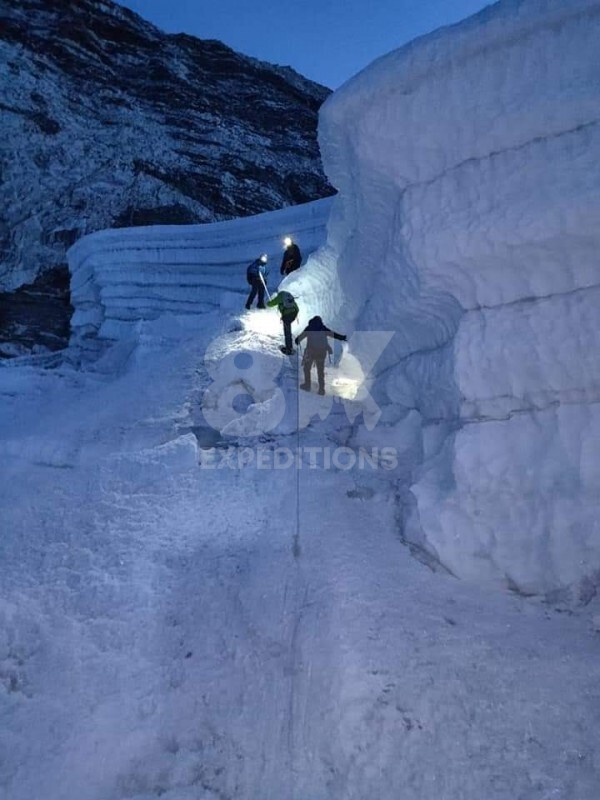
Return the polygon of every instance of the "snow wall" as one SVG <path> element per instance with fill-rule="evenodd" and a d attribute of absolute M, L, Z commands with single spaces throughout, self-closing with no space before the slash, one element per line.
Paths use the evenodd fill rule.
<path fill-rule="evenodd" d="M 272 290 L 278 281 L 282 252 L 282 236 L 290 234 L 299 240 L 305 258 L 325 242 L 331 198 L 231 221 L 202 225 L 141 227 L 101 231 L 82 238 L 67 252 L 71 276 L 71 302 L 74 308 L 71 324 L 71 350 L 95 357 L 110 341 L 136 340 L 145 322 L 168 316 L 180 319 L 187 317 L 193 326 L 195 317 L 216 308 L 231 310 L 242 309 L 249 289 L 245 277 L 246 266 L 263 252 L 269 255 L 269 284 Z"/>
<path fill-rule="evenodd" d="M 364 330 L 397 331 L 378 366 L 378 399 L 387 405 L 390 440 L 401 431 L 402 410 L 420 414 L 422 453 L 405 506 L 406 537 L 432 553 L 457 576 L 507 584 L 526 593 L 560 593 L 585 602 L 600 581 L 600 262 L 600 1 L 506 0 L 456 26 L 436 32 L 376 61 L 333 95 L 321 109 L 320 142 L 327 175 L 339 192 L 329 231 L 329 244 L 335 251 L 345 311 L 338 320 Z"/>

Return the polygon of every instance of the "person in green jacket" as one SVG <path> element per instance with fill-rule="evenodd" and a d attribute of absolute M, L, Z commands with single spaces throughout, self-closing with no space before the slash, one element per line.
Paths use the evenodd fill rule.
<path fill-rule="evenodd" d="M 285 345 L 280 348 L 284 354 L 291 355 L 295 352 L 293 347 L 291 327 L 292 323 L 297 317 L 299 312 L 299 308 L 292 294 L 286 291 L 279 291 L 267 304 L 268 307 L 277 307 L 280 313 L 284 331 L 284 337 Z"/>

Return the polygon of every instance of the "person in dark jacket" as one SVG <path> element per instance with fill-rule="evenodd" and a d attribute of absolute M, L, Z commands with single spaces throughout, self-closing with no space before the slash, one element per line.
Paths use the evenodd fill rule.
<path fill-rule="evenodd" d="M 333 351 L 328 342 L 328 338 L 344 341 L 348 340 L 346 336 L 335 332 L 325 326 L 320 316 L 311 318 L 307 327 L 295 340 L 297 345 L 306 338 L 307 344 L 302 363 L 304 372 L 304 383 L 299 387 L 303 390 L 310 391 L 311 387 L 311 371 L 313 364 L 316 364 L 319 389 L 318 394 L 325 395 L 325 379 L 324 368 L 326 356 Z"/>
<path fill-rule="evenodd" d="M 287 276 L 292 272 L 298 269 L 301 265 L 302 257 L 301 252 L 298 246 L 289 235 L 284 240 L 285 249 L 282 260 L 280 271 L 283 276 Z"/>
<path fill-rule="evenodd" d="M 266 279 L 268 275 L 268 269 L 266 266 L 268 259 L 267 255 L 263 254 L 247 267 L 247 282 L 252 287 L 247 299 L 245 308 L 249 311 L 255 298 L 258 294 L 257 308 L 261 309 L 265 308 Z"/>

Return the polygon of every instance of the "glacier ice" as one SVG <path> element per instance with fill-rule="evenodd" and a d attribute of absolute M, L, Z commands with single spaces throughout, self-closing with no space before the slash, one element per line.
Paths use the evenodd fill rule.
<path fill-rule="evenodd" d="M 378 60 L 334 94 L 321 110 L 320 142 L 327 174 L 338 191 L 328 242 L 335 249 L 345 306 L 357 328 L 397 330 L 380 373 L 388 404 L 413 404 L 422 415 L 423 462 L 415 467 L 405 534 L 424 545 L 458 576 L 505 583 L 525 592 L 577 591 L 582 581 L 596 580 L 600 566 L 600 470 L 597 445 L 600 432 L 599 279 L 597 255 L 600 242 L 600 131 L 598 110 L 600 2 L 587 0 L 568 3 L 507 0 L 457 26 L 440 31 Z"/>

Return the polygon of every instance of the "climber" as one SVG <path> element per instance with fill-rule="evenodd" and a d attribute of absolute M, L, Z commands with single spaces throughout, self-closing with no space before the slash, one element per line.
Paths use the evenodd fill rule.
<path fill-rule="evenodd" d="M 277 295 L 266 304 L 270 307 L 277 306 L 281 316 L 281 320 L 283 324 L 285 345 L 280 348 L 284 354 L 291 355 L 295 352 L 293 348 L 291 325 L 298 315 L 299 308 L 292 294 L 286 291 L 279 291 Z"/>
<path fill-rule="evenodd" d="M 328 337 L 345 342 L 348 338 L 331 330 L 325 326 L 320 316 L 315 316 L 310 320 L 308 325 L 302 333 L 294 340 L 298 346 L 302 340 L 306 338 L 307 342 L 306 350 L 303 358 L 304 382 L 299 388 L 309 392 L 311 388 L 311 371 L 313 364 L 316 364 L 319 388 L 317 392 L 321 395 L 325 395 L 325 376 L 324 372 L 325 358 L 332 350 L 328 342 Z"/>
<path fill-rule="evenodd" d="M 298 246 L 289 235 L 284 240 L 285 251 L 284 252 L 280 271 L 283 276 L 286 276 L 300 267 L 302 259 L 302 255 Z"/>
<path fill-rule="evenodd" d="M 257 306 L 260 310 L 265 308 L 266 277 L 268 276 L 268 270 L 266 266 L 268 259 L 267 254 L 263 254 L 247 267 L 247 282 L 252 287 L 247 299 L 245 307 L 249 311 L 255 298 L 258 293 L 258 299 Z"/>

